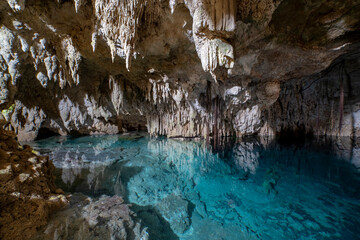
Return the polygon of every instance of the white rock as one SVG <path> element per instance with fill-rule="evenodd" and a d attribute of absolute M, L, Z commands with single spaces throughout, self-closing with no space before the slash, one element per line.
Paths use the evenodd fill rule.
<path fill-rule="evenodd" d="M 9 5 L 13 10 L 14 11 L 20 11 L 25 9 L 25 0 L 7 0 L 7 1 Z"/>

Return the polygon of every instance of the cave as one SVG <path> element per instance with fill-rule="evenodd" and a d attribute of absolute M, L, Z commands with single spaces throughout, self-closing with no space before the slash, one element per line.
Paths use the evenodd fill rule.
<path fill-rule="evenodd" d="M 40 128 L 37 134 L 37 138 L 36 136 L 35 140 L 39 140 L 49 138 L 55 136 L 59 136 L 59 134 L 47 128 Z"/>
<path fill-rule="evenodd" d="M 137 0 L 2 0 L 0 7 L 0 239 L 88 239 L 183 240 L 220 239 L 228 240 L 249 239 L 274 240 L 292 239 L 359 239 L 360 233 L 360 131 L 360 0 L 354 0 Z"/>

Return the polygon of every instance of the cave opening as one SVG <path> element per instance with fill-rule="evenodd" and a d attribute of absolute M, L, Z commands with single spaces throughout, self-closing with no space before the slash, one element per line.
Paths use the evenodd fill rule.
<path fill-rule="evenodd" d="M 50 129 L 45 127 L 41 127 L 38 131 L 37 138 L 36 136 L 35 140 L 40 140 L 48 138 L 55 136 L 60 136 L 60 134 Z"/>

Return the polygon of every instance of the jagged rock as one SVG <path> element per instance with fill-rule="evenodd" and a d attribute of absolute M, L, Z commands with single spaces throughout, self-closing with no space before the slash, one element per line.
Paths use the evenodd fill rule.
<path fill-rule="evenodd" d="M 69 208 L 55 214 L 51 219 L 46 227 L 42 228 L 34 238 L 38 240 L 47 239 L 68 239 L 66 238 L 95 240 L 106 239 L 122 239 L 145 240 L 149 238 L 146 227 L 144 228 L 140 223 L 135 220 L 136 214 L 130 209 L 130 205 L 124 203 L 124 200 L 119 196 L 102 196 L 98 199 L 92 199 L 83 195 L 78 193 L 71 196 Z"/>
<path fill-rule="evenodd" d="M 67 204 L 67 200 L 60 189 L 56 189 L 53 173 L 54 167 L 51 161 L 45 156 L 39 156 L 37 152 L 33 150 L 27 145 L 21 146 L 16 140 L 14 132 L 3 130 L 5 122 L 0 119 L 0 182 L 1 186 L 0 191 L 0 238 L 5 240 L 8 239 L 30 239 L 36 232 L 39 227 L 46 225 L 49 214 Z"/>
<path fill-rule="evenodd" d="M 144 240 L 148 239 L 148 235 L 145 228 L 141 230 L 140 227 L 140 223 L 134 222 L 132 218 L 135 214 L 130 210 L 129 205 L 122 203 L 124 202 L 122 198 L 116 195 L 112 197 L 102 196 L 98 201 L 94 202 L 90 202 L 89 205 L 85 206 L 82 214 L 89 224 L 91 228 L 98 226 L 98 228 L 104 228 L 104 230 L 110 231 L 110 239 L 126 239 L 130 238 L 136 240 Z M 99 222 L 106 222 L 106 226 L 100 226 Z M 130 229 L 131 233 L 128 229 Z"/>
<path fill-rule="evenodd" d="M 8 3 L 11 8 L 15 11 L 20 11 L 24 9 L 25 7 L 25 0 L 8 0 Z"/>

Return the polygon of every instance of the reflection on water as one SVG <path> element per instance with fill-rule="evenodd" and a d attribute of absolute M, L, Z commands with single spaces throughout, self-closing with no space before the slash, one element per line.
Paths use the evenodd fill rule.
<path fill-rule="evenodd" d="M 354 147 L 354 143 L 351 139 L 323 140 L 300 145 L 282 144 L 264 139 L 248 139 L 233 145 L 222 152 L 213 153 L 201 142 L 166 139 L 152 139 L 142 136 L 92 136 L 76 138 L 56 137 L 32 143 L 33 147 L 45 154 L 49 154 L 57 169 L 57 184 L 67 192 L 80 192 L 90 196 L 97 197 L 103 194 L 124 196 L 127 201 L 134 204 L 134 209 L 138 211 L 138 215 L 149 228 L 160 229 L 151 218 L 156 214 L 160 214 L 167 222 L 174 233 L 181 239 L 356 239 L 360 233 L 360 148 Z M 151 239 L 161 239 L 162 234 L 150 233 Z"/>

